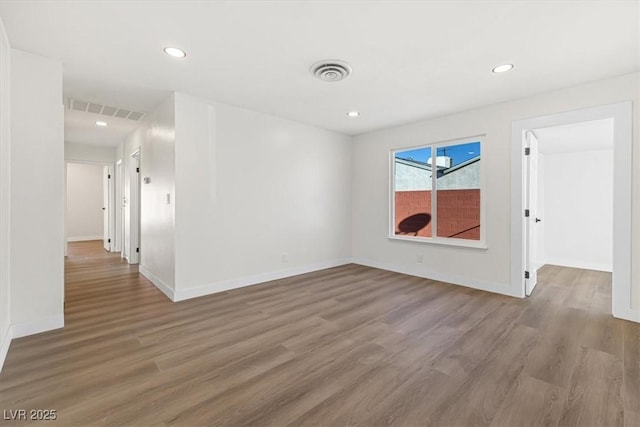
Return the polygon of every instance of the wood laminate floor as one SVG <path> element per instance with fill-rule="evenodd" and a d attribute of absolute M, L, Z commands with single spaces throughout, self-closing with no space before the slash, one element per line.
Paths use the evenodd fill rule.
<path fill-rule="evenodd" d="M 0 380 L 0 407 L 4 412 L 21 409 L 56 409 L 57 420 L 42 425 L 264 426 L 341 425 L 454 426 L 640 426 L 640 325 L 611 318 L 611 274 L 548 266 L 539 271 L 539 285 L 531 299 L 521 300 L 356 265 L 349 265 L 173 304 L 117 254 L 103 253 L 99 242 L 70 243 L 66 269 L 66 328 L 13 341 Z M 22 425 L 30 422 L 1 420 L 3 424 Z"/>

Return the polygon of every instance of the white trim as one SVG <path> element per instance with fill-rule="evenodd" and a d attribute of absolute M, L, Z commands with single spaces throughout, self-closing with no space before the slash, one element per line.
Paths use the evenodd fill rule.
<path fill-rule="evenodd" d="M 640 312 L 631 308 L 632 212 L 632 105 L 631 101 L 614 104 L 520 120 L 512 122 L 511 149 L 512 156 L 511 165 L 511 286 L 514 293 L 521 292 L 523 297 L 525 283 L 523 273 L 524 268 L 523 231 L 523 215 L 524 203 L 522 187 L 523 173 L 522 136 L 526 130 L 610 118 L 614 118 L 614 186 L 613 265 L 612 316 L 636 321 L 640 321 Z"/>
<path fill-rule="evenodd" d="M 636 310 L 628 309 L 627 310 L 623 310 L 619 311 L 615 314 L 615 317 L 626 320 L 634 322 L 640 323 L 640 311 Z"/>
<path fill-rule="evenodd" d="M 141 274 L 151 282 L 172 301 L 176 301 L 175 296 L 175 291 L 168 285 L 162 280 L 143 265 L 139 264 L 139 273 Z"/>
<path fill-rule="evenodd" d="M 176 291 L 174 301 L 181 301 L 202 296 L 229 290 L 281 279 L 344 265 L 352 263 L 351 258 L 343 258 L 334 260 L 324 261 L 304 266 L 273 272 L 265 273 L 214 282 L 203 286 Z"/>
<path fill-rule="evenodd" d="M 14 339 L 62 328 L 64 327 L 64 315 L 62 314 L 55 315 L 33 321 L 10 325 L 7 329 L 5 337 L 3 341 L 0 345 L 0 370 L 1 372 L 12 341 Z"/>
<path fill-rule="evenodd" d="M 546 260 L 545 264 L 575 268 L 600 271 L 607 272 L 612 272 L 613 266 L 610 264 L 606 264 L 587 262 L 581 260 L 571 259 L 566 259 L 552 258 Z"/>
<path fill-rule="evenodd" d="M 518 293 L 514 293 L 512 287 L 507 284 L 502 284 L 474 279 L 469 277 L 455 276 L 435 271 L 424 266 L 416 267 L 411 267 L 357 257 L 353 257 L 352 263 L 399 273 L 438 281 L 480 290 L 516 297 L 521 297 Z"/>
<path fill-rule="evenodd" d="M 67 242 L 72 242 L 87 241 L 98 240 L 103 241 L 103 237 L 102 235 L 98 235 L 96 236 L 85 236 L 69 237 L 67 238 Z"/>
<path fill-rule="evenodd" d="M 65 327 L 64 326 L 64 315 L 61 313 L 33 321 L 21 323 L 12 324 L 10 328 L 12 339 L 19 338 Z"/>
<path fill-rule="evenodd" d="M 10 325 L 7 329 L 5 337 L 3 341 L 0 345 L 0 372 L 1 372 L 9 350 L 12 339 L 11 333 L 12 329 Z"/>
<path fill-rule="evenodd" d="M 422 237 L 402 235 L 394 235 L 392 236 L 388 236 L 389 239 L 411 241 L 430 244 L 444 245 L 467 248 L 487 250 L 489 248 L 483 240 L 468 240 L 467 239 L 435 237 L 431 238 L 427 237 Z"/>

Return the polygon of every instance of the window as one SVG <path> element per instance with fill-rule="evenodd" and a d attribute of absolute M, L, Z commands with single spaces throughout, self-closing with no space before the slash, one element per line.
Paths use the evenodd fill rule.
<path fill-rule="evenodd" d="M 482 137 L 475 137 L 462 140 L 452 141 L 392 151 L 392 220 L 390 237 L 395 238 L 468 246 L 483 247 L 484 235 L 481 221 L 483 216 L 481 155 Z"/>

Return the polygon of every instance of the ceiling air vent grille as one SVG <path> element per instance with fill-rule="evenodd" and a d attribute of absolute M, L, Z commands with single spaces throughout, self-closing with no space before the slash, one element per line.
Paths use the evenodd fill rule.
<path fill-rule="evenodd" d="M 328 82 L 335 82 L 343 80 L 351 74 L 351 67 L 346 62 L 338 60 L 325 60 L 315 63 L 311 68 L 311 72 L 319 79 Z"/>
<path fill-rule="evenodd" d="M 72 110 L 93 113 L 111 117 L 115 117 L 137 121 L 141 120 L 146 113 L 133 111 L 125 109 L 84 101 L 72 99 L 69 99 L 69 109 Z"/>

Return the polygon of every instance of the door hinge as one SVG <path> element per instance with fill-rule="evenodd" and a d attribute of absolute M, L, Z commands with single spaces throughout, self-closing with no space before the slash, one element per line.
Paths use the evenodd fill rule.
<path fill-rule="evenodd" d="M 525 156 L 530 155 L 530 148 L 528 147 L 524 149 L 524 154 Z"/>
<path fill-rule="evenodd" d="M 525 271 L 524 273 L 524 277 L 525 279 L 529 279 L 530 278 L 530 274 L 529 271 Z"/>
<path fill-rule="evenodd" d="M 529 209 L 525 209 L 524 214 L 525 217 L 530 217 L 530 211 Z"/>
<path fill-rule="evenodd" d="M 136 253 L 139 253 L 139 248 L 136 248 Z"/>
<path fill-rule="evenodd" d="M 138 167 L 136 167 L 136 172 L 139 173 L 140 172 L 140 168 Z"/>

